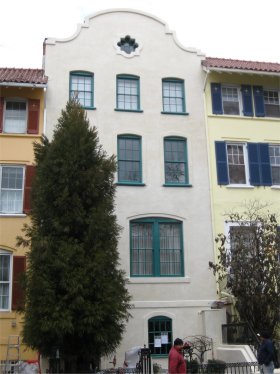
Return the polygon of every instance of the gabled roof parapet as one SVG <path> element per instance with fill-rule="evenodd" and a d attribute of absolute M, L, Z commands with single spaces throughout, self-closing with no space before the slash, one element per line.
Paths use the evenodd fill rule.
<path fill-rule="evenodd" d="M 219 71 L 236 71 L 265 73 L 280 74 L 280 63 L 264 62 L 252 61 L 240 60 L 220 58 L 210 57 L 206 57 L 206 59 L 202 61 L 202 65 L 208 70 Z"/>
<path fill-rule="evenodd" d="M 44 70 L 40 69 L 35 69 L 13 68 L 0 68 L 0 86 L 15 86 L 38 87 L 46 87 L 48 79 L 44 74 Z"/>
<path fill-rule="evenodd" d="M 159 18 L 148 13 L 139 10 L 127 8 L 112 8 L 114 9 L 109 9 L 96 12 L 84 18 L 84 22 L 77 25 L 77 28 L 75 33 L 67 38 L 55 38 L 49 37 L 45 39 L 44 44 L 53 45 L 57 43 L 65 43 L 70 41 L 78 37 L 83 28 L 88 28 L 91 20 L 100 16 L 112 13 L 127 13 L 138 14 L 154 20 L 155 21 L 161 24 L 165 27 L 165 34 L 168 34 L 172 36 L 175 43 L 178 47 L 190 53 L 194 53 L 201 57 L 205 57 L 205 53 L 204 53 L 198 49 L 191 47 L 186 47 L 181 44 L 178 40 L 174 31 L 171 31 L 166 23 Z"/>

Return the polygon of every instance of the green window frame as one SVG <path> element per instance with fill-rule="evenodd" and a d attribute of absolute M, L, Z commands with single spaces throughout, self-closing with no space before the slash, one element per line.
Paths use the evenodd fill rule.
<path fill-rule="evenodd" d="M 148 342 L 150 351 L 153 356 L 157 356 L 166 357 L 168 354 L 172 346 L 173 337 L 172 334 L 172 319 L 164 316 L 157 316 L 149 319 L 148 322 Z"/>
<path fill-rule="evenodd" d="M 139 77 L 132 75 L 117 75 L 117 79 L 116 84 L 117 88 L 116 99 L 116 110 L 123 111 L 142 112 L 140 109 L 140 81 Z"/>
<path fill-rule="evenodd" d="M 142 162 L 141 141 L 141 137 L 139 136 L 126 134 L 124 135 L 118 135 L 118 148 L 117 152 L 118 156 L 118 183 L 127 184 L 142 184 Z"/>
<path fill-rule="evenodd" d="M 165 137 L 164 140 L 164 157 L 165 179 L 165 184 L 168 185 L 183 185 L 181 186 L 189 185 L 188 174 L 187 146 L 187 141 L 185 138 L 175 137 Z"/>
<path fill-rule="evenodd" d="M 69 94 L 70 98 L 77 98 L 82 107 L 86 109 L 94 109 L 94 77 L 93 73 L 86 72 L 80 71 L 70 72 L 70 85 Z"/>
<path fill-rule="evenodd" d="M 146 218 L 134 220 L 130 222 L 130 262 L 131 269 L 130 271 L 131 277 L 179 277 L 184 276 L 183 241 L 182 222 L 178 220 L 156 217 Z"/>
<path fill-rule="evenodd" d="M 185 95 L 184 80 L 175 78 L 163 78 L 162 81 L 162 91 L 163 109 L 163 113 L 182 114 L 186 114 Z"/>

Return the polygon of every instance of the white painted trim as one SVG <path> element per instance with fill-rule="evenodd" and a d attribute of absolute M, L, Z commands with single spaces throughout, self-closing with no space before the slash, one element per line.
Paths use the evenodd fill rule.
<path fill-rule="evenodd" d="M 164 21 L 157 17 L 145 12 L 139 10 L 127 8 L 114 8 L 105 10 L 96 12 L 84 18 L 84 22 L 82 24 L 78 24 L 77 27 L 76 32 L 72 35 L 66 38 L 45 38 L 45 45 L 54 45 L 57 43 L 65 43 L 71 41 L 79 36 L 83 28 L 89 28 L 89 24 L 91 20 L 100 16 L 112 13 L 127 13 L 138 14 L 150 18 L 155 21 L 161 24 L 165 27 L 165 34 L 172 36 L 175 43 L 179 48 L 187 52 L 197 54 L 197 56 L 205 58 L 205 53 L 195 48 L 191 47 L 184 47 L 178 40 L 174 31 L 171 31 L 168 26 Z"/>

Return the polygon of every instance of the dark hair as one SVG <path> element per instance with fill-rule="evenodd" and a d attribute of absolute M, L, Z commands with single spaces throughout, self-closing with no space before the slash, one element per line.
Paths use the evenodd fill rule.
<path fill-rule="evenodd" d="M 184 344 L 182 339 L 178 338 L 177 337 L 174 341 L 174 346 L 183 345 Z"/>
<path fill-rule="evenodd" d="M 265 339 L 269 339 L 271 335 L 269 331 L 268 330 L 264 330 L 260 332 L 260 336 Z"/>

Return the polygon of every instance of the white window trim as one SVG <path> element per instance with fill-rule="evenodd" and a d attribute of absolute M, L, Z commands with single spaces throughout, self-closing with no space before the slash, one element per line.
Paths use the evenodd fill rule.
<path fill-rule="evenodd" d="M 3 122 L 3 133 L 8 134 L 26 134 L 28 129 L 27 130 L 28 120 L 28 100 L 25 99 L 20 97 L 5 97 L 4 107 Z M 25 131 L 21 132 L 14 132 L 6 131 L 5 127 L 6 117 L 6 106 L 7 102 L 22 102 L 26 103 L 26 107 L 25 126 Z"/>
<path fill-rule="evenodd" d="M 2 171 L 3 167 L 16 167 L 16 168 L 20 167 L 24 170 L 23 171 L 22 190 L 21 199 L 22 200 L 21 205 L 21 210 L 18 212 L 0 211 L 0 216 L 25 216 L 25 214 L 23 212 L 24 192 L 25 184 L 25 173 L 26 169 L 24 165 L 6 164 L 0 164 L 0 196 L 2 192 Z"/>
<path fill-rule="evenodd" d="M 0 312 L 6 312 L 11 311 L 12 303 L 12 283 L 13 265 L 13 260 L 12 262 L 13 257 L 11 252 L 1 249 L 0 250 L 0 255 L 6 255 L 10 257 L 10 263 L 9 280 L 9 299 L 8 308 L 6 309 L 1 308 L 1 305 L 0 308 Z"/>
<path fill-rule="evenodd" d="M 228 177 L 230 182 L 229 170 L 228 157 L 228 153 L 227 146 L 230 145 L 239 145 L 243 146 L 243 152 L 245 169 L 245 173 L 246 183 L 240 184 L 229 183 L 228 186 L 229 187 L 242 188 L 253 188 L 255 187 L 251 185 L 249 181 L 250 177 L 249 168 L 248 154 L 247 143 L 237 142 L 226 142 L 227 163 L 228 173 Z"/>
<path fill-rule="evenodd" d="M 242 96 L 241 92 L 241 88 L 239 85 L 231 84 L 222 84 L 221 87 L 221 97 L 222 101 L 223 115 L 228 116 L 238 116 L 236 117 L 244 116 L 243 113 Z M 224 88 L 236 88 L 237 90 L 239 106 L 239 114 L 230 114 L 224 113 L 224 106 L 222 90 Z"/>
<path fill-rule="evenodd" d="M 280 144 L 277 144 L 269 143 L 269 148 L 272 147 L 279 147 L 280 150 Z M 272 184 L 271 188 L 278 189 L 280 189 L 280 184 Z M 270 161 L 271 172 L 272 174 L 272 166 Z"/>

